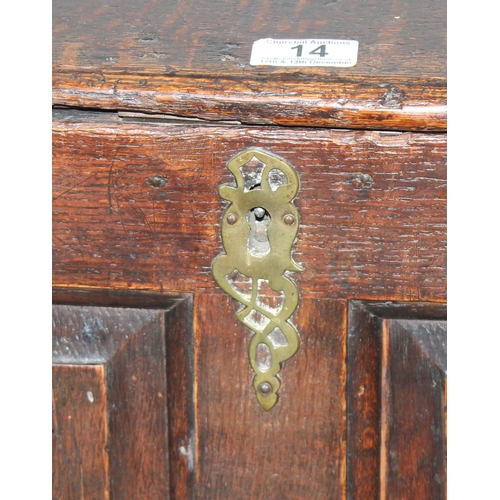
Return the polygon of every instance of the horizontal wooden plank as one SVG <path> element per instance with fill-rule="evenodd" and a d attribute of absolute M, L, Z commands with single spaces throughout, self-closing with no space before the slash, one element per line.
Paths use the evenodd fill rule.
<path fill-rule="evenodd" d="M 54 236 L 53 279 L 55 285 L 182 292 L 213 292 L 218 290 L 211 275 L 211 262 L 222 250 L 219 234 L 219 225 L 225 205 L 218 196 L 218 185 L 234 181 L 225 166 L 232 156 L 252 145 L 281 156 L 294 165 L 300 177 L 301 187 L 295 203 L 300 213 L 301 221 L 294 258 L 305 266 L 305 272 L 295 275 L 301 291 L 316 297 L 327 297 L 392 300 L 445 300 L 446 290 L 445 278 L 446 226 L 446 134 L 398 133 L 317 129 L 156 124 L 146 122 L 128 123 L 111 114 L 100 114 L 98 119 L 85 119 L 87 114 L 74 112 L 67 118 L 59 111 L 54 120 L 53 164 L 54 200 L 53 232 Z M 359 182 L 363 173 L 371 176 L 373 184 Z"/>
<path fill-rule="evenodd" d="M 75 289 L 52 287 L 52 301 L 54 305 L 78 305 L 88 307 L 92 306 L 96 307 L 107 308 L 117 307 L 122 308 L 145 309 L 158 309 L 166 312 L 178 306 L 180 302 L 189 301 L 191 298 L 189 294 L 184 294 L 176 295 L 153 292 L 136 291 L 132 290 L 128 291 L 107 289 L 79 288 Z M 71 320 L 65 328 L 71 331 Z M 74 336 L 70 333 L 70 337 Z"/>
<path fill-rule="evenodd" d="M 209 121 L 233 120 L 238 123 L 296 126 L 390 130 L 441 131 L 447 129 L 446 82 L 438 81 L 430 84 L 399 81 L 395 78 L 370 81 L 355 79 L 348 81 L 315 81 L 311 83 L 303 82 L 298 92 L 296 82 L 276 81 L 263 82 L 246 80 L 241 82 L 216 77 L 208 78 L 187 78 L 149 77 L 108 73 L 103 74 L 84 71 L 68 73 L 55 73 L 53 81 L 53 104 L 62 107 L 96 108 L 107 110 L 122 110 L 164 114 L 180 117 L 193 117 Z M 388 95 L 400 95 L 396 104 L 387 105 Z"/>
<path fill-rule="evenodd" d="M 340 1 L 315 3 L 296 0 L 233 2 L 230 9 L 224 0 L 138 4 L 130 0 L 121 1 L 119 10 L 110 0 L 56 0 L 53 5 L 54 104 L 92 108 L 132 110 L 200 117 L 209 120 L 234 119 L 245 123 L 410 130 L 440 130 L 446 128 L 446 1 L 426 2 L 425 7 L 410 0 L 352 0 L 348 5 Z M 328 38 L 357 40 L 359 44 L 358 63 L 351 68 L 249 66 L 252 41 L 267 38 Z"/>

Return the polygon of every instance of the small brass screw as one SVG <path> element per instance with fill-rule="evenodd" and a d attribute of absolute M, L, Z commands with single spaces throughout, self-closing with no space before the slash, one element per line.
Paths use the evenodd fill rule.
<path fill-rule="evenodd" d="M 294 215 L 288 214 L 284 216 L 283 220 L 285 224 L 289 225 L 293 225 L 295 222 L 295 217 L 293 216 Z"/>
<path fill-rule="evenodd" d="M 226 220 L 228 223 L 228 224 L 232 225 L 236 223 L 238 219 L 237 215 L 233 213 L 229 213 L 226 218 Z"/>
<path fill-rule="evenodd" d="M 272 391 L 272 387 L 270 383 L 266 382 L 264 382 L 260 384 L 258 388 L 261 393 L 265 395 L 270 393 Z"/>

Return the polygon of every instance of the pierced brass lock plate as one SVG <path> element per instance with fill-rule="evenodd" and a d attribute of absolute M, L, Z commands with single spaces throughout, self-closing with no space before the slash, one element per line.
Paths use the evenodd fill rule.
<path fill-rule="evenodd" d="M 220 197 L 230 202 L 222 218 L 221 235 L 225 253 L 216 257 L 211 265 L 214 279 L 223 290 L 244 306 L 235 316 L 254 333 L 249 344 L 249 360 L 255 375 L 253 383 L 258 401 L 265 410 L 269 410 L 276 404 L 281 383 L 278 374 L 282 363 L 292 357 L 298 350 L 300 341 L 296 328 L 289 320 L 298 305 L 299 295 L 297 286 L 285 273 L 292 271 L 303 271 L 302 267 L 294 261 L 291 252 L 299 227 L 299 212 L 292 202 L 299 189 L 299 178 L 292 165 L 280 158 L 256 148 L 251 148 L 233 157 L 226 166 L 235 178 L 236 186 L 222 185 L 219 190 Z"/>

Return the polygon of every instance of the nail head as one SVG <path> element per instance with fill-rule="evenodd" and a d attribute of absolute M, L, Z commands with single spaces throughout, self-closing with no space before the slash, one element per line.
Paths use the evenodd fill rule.
<path fill-rule="evenodd" d="M 147 179 L 147 183 L 152 187 L 156 188 L 160 188 L 164 187 L 167 183 L 168 182 L 166 178 L 160 175 L 156 175 L 152 176 Z"/>

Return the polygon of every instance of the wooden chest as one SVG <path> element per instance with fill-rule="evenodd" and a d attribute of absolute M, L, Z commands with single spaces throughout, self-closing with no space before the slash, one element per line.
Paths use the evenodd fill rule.
<path fill-rule="evenodd" d="M 55 0 L 53 7 L 53 283 L 54 287 L 53 394 L 54 499 L 352 499 L 445 499 L 446 488 L 445 416 L 446 412 L 446 50 L 445 1 L 367 0 L 313 2 L 300 0 L 208 1 Z M 248 350 L 261 318 L 241 322 L 235 315 L 250 299 L 234 300 L 219 286 L 211 269 L 215 257 L 232 253 L 249 263 L 246 276 L 236 265 L 220 274 L 243 297 L 252 296 L 253 313 L 282 306 L 297 291 L 298 305 L 287 318 L 264 317 L 296 332 L 301 345 L 293 356 L 280 363 L 278 401 L 268 410 L 259 404 L 267 386 L 254 384 L 253 361 L 265 372 L 280 346 Z M 241 154 L 245 183 L 272 159 L 297 173 L 298 193 L 287 206 L 294 214 L 278 221 L 272 210 L 231 220 L 231 206 L 218 189 L 224 185 L 240 189 L 227 165 Z M 278 285 L 256 269 L 269 249 L 254 256 L 250 240 L 222 240 L 221 228 L 242 224 L 247 234 L 257 227 L 273 252 L 273 227 L 279 223 L 294 227 L 289 254 L 303 271 L 278 273 L 275 263 L 264 268 L 288 285 Z M 356 64 L 322 64 L 338 50 L 334 41 L 358 42 Z M 254 41 L 272 39 L 265 55 L 270 65 L 249 65 Z M 241 188 L 243 193 L 262 188 L 256 181 Z M 258 224 L 267 217 L 267 230 Z"/>

